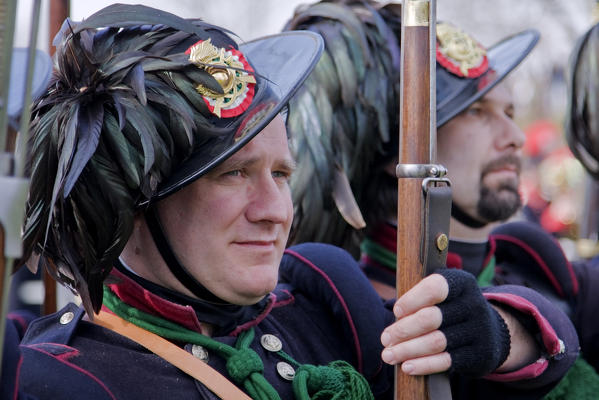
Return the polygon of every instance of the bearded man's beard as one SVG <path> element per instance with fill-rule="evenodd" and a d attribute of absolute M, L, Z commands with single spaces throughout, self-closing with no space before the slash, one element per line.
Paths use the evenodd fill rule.
<path fill-rule="evenodd" d="M 481 187 L 479 200 L 477 206 L 478 215 L 484 220 L 489 222 L 504 221 L 516 213 L 522 204 L 521 198 L 519 193 L 517 184 L 510 182 L 506 182 L 493 189 L 483 185 Z"/>
<path fill-rule="evenodd" d="M 489 162 L 483 168 L 481 172 L 480 187 L 480 194 L 477 209 L 478 216 L 485 221 L 490 222 L 503 221 L 515 214 L 522 205 L 520 195 L 518 191 L 518 179 L 501 181 L 496 187 L 490 187 L 484 184 L 484 177 L 489 173 L 506 166 L 512 166 L 519 177 L 521 169 L 521 158 L 514 154 L 510 154 Z"/>

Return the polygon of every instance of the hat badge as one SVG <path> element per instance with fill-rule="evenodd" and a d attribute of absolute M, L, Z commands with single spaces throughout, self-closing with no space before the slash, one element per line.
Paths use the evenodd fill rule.
<path fill-rule="evenodd" d="M 256 81 L 253 75 L 254 70 L 244 56 L 239 50 L 232 48 L 228 50 L 214 46 L 209 39 L 198 42 L 189 48 L 185 53 L 189 55 L 189 61 L 208 72 L 219 84 L 223 88 L 223 93 L 216 92 L 200 84 L 196 86 L 196 90 L 202 95 L 208 107 L 212 113 L 220 118 L 234 117 L 243 113 L 250 105 L 254 96 L 254 88 Z"/>
<path fill-rule="evenodd" d="M 474 78 L 478 77 L 487 71 L 489 66 L 486 51 L 482 45 L 481 45 L 470 36 L 453 25 L 445 23 L 438 23 L 436 31 L 437 43 L 436 54 L 437 62 L 442 65 L 445 69 L 457 76 L 468 78 Z"/>

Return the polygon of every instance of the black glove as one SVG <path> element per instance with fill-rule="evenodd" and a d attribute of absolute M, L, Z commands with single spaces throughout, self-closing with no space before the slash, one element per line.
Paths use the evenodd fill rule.
<path fill-rule="evenodd" d="M 506 359 L 510 350 L 510 335 L 506 323 L 496 310 L 485 299 L 473 275 L 464 271 L 453 269 L 442 269 L 435 272 L 443 276 L 448 282 L 449 292 L 446 300 L 438 305 L 441 310 L 443 319 L 440 329 L 447 338 L 447 348 L 452 360 L 452 366 L 450 371 L 473 377 L 483 376 L 497 369 Z"/>

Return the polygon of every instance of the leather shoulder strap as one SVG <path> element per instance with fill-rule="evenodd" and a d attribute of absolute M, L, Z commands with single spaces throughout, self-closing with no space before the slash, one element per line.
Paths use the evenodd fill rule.
<path fill-rule="evenodd" d="M 223 400 L 250 400 L 252 399 L 220 373 L 196 357 L 165 339 L 155 334 L 130 323 L 116 315 L 101 311 L 98 315 L 94 316 L 93 322 L 108 329 L 112 330 L 138 343 L 194 378 L 201 382 L 209 389 Z"/>

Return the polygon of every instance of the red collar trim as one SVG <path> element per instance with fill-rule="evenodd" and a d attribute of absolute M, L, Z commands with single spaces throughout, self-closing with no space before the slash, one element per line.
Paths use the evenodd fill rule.
<path fill-rule="evenodd" d="M 185 306 L 170 302 L 150 292 L 128 277 L 116 269 L 112 269 L 111 275 L 117 278 L 117 283 L 108 284 L 110 288 L 122 301 L 135 308 L 153 315 L 156 315 L 171 321 L 175 322 L 188 329 L 201 333 L 203 333 L 200 323 L 194 310 L 191 306 Z"/>

